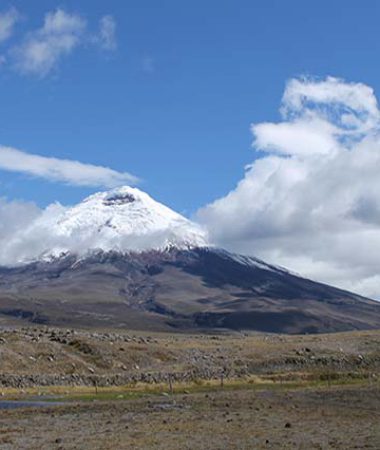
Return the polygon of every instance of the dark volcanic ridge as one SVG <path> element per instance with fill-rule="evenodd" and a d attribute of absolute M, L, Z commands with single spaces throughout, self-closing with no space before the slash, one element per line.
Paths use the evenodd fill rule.
<path fill-rule="evenodd" d="M 126 328 L 143 330 L 182 331 L 223 328 L 237 330 L 251 330 L 280 333 L 317 333 L 380 328 L 380 303 L 327 285 L 308 280 L 253 258 L 232 254 L 220 249 L 202 247 L 190 249 L 172 249 L 165 251 L 150 251 L 138 253 L 96 252 L 81 260 L 72 254 L 49 261 L 39 261 L 13 268 L 0 268 L 0 325 L 16 325 L 28 323 L 62 326 L 109 328 Z"/>

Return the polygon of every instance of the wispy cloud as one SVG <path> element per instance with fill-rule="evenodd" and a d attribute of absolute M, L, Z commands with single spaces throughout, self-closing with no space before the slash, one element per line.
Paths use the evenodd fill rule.
<path fill-rule="evenodd" d="M 110 15 L 103 16 L 100 20 L 99 30 L 95 35 L 91 32 L 87 19 L 78 14 L 68 12 L 63 9 L 57 9 L 46 13 L 41 27 L 35 30 L 28 31 L 23 37 L 21 42 L 5 50 L 1 59 L 22 74 L 27 75 L 33 75 L 43 78 L 57 68 L 61 60 L 71 54 L 80 47 L 91 46 L 96 46 L 106 51 L 114 51 L 117 46 L 115 33 L 116 29 L 115 19 Z M 19 17 L 18 11 L 11 9 L 5 13 L 0 15 L 0 42 L 5 40 L 11 35 L 13 28 Z"/>
<path fill-rule="evenodd" d="M 110 51 L 115 50 L 117 46 L 116 39 L 116 23 L 114 18 L 110 15 L 105 15 L 100 19 L 99 30 L 99 34 L 97 40 L 102 49 Z"/>
<path fill-rule="evenodd" d="M 30 33 L 21 45 L 13 49 L 12 53 L 14 58 L 15 67 L 22 73 L 44 76 L 54 68 L 62 57 L 71 53 L 80 43 L 86 27 L 86 21 L 79 16 L 74 14 L 69 14 L 59 9 L 54 12 L 50 12 L 46 14 L 42 28 Z"/>
<path fill-rule="evenodd" d="M 52 181 L 61 182 L 72 185 L 79 186 L 105 187 L 108 188 L 118 186 L 125 184 L 137 184 L 138 178 L 126 172 L 119 172 L 107 167 L 93 165 L 83 163 L 73 160 L 61 159 L 41 156 L 24 152 L 15 148 L 0 146 L 0 169 L 9 171 L 22 173 Z"/>
<path fill-rule="evenodd" d="M 329 77 L 322 80 L 303 78 L 290 80 L 286 87 L 281 107 L 282 119 L 279 123 L 261 123 L 253 125 L 254 147 L 264 153 L 248 167 L 244 177 L 230 193 L 199 211 L 199 219 L 208 226 L 211 236 L 217 244 L 236 251 L 252 253 L 273 263 L 280 264 L 312 278 L 334 284 L 371 296 L 380 297 L 380 277 L 378 273 L 378 262 L 380 250 L 380 111 L 372 88 L 361 83 L 350 83 L 340 79 Z"/>
<path fill-rule="evenodd" d="M 4 42 L 12 36 L 15 24 L 19 21 L 20 17 L 18 12 L 15 8 L 11 8 L 6 11 L 0 14 L 0 43 Z"/>

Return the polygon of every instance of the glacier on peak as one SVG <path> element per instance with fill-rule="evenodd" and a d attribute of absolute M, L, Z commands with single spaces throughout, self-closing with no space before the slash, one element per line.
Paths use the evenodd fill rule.
<path fill-rule="evenodd" d="M 200 226 L 155 200 L 139 189 L 124 186 L 109 191 L 94 193 L 73 207 L 64 207 L 58 204 L 52 205 L 43 211 L 41 215 L 7 243 L 0 256 L 0 265 L 13 265 L 28 262 L 35 260 L 52 258 L 69 253 L 84 256 L 93 251 L 104 251 L 135 252 L 153 250 L 163 250 L 174 246 L 178 249 L 209 246 L 206 233 Z"/>

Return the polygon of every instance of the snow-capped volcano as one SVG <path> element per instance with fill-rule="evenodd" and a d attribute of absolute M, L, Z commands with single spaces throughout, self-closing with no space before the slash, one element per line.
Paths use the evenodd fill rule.
<path fill-rule="evenodd" d="M 205 234 L 199 226 L 160 203 L 155 201 L 147 194 L 135 188 L 123 187 L 106 192 L 100 192 L 92 195 L 79 204 L 69 209 L 58 218 L 52 230 L 54 234 L 64 237 L 79 237 L 84 241 L 89 243 L 88 248 L 97 248 L 103 250 L 119 250 L 123 251 L 132 250 L 161 249 L 169 246 L 182 247 L 197 247 L 206 245 L 206 239 Z"/>
<path fill-rule="evenodd" d="M 153 199 L 147 194 L 135 188 L 125 186 L 105 192 L 101 192 L 91 195 L 75 206 L 67 208 L 57 205 L 51 206 L 3 250 L 2 255 L 16 255 L 14 263 L 20 263 L 43 258 L 48 258 L 68 253 L 83 256 L 94 250 L 127 252 L 132 251 L 161 250 L 172 247 L 180 249 L 207 246 L 206 234 L 201 227 Z"/>
<path fill-rule="evenodd" d="M 154 200 L 148 195 L 135 188 L 123 187 L 111 191 L 94 194 L 75 206 L 66 208 L 58 204 L 50 205 L 34 220 L 3 245 L 0 252 L 0 323 L 29 322 L 69 326 L 129 327 L 136 329 L 158 330 L 212 328 L 250 329 L 273 332 L 304 333 L 378 328 L 380 324 L 380 303 L 350 293 L 305 279 L 251 257 L 232 254 L 227 251 L 209 246 L 204 232 L 199 226 Z"/>

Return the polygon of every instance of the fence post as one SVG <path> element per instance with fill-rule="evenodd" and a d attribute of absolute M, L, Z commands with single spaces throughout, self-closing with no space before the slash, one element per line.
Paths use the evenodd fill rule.
<path fill-rule="evenodd" d="M 173 389 L 172 378 L 172 374 L 169 374 L 169 388 L 170 394 L 173 394 Z"/>

